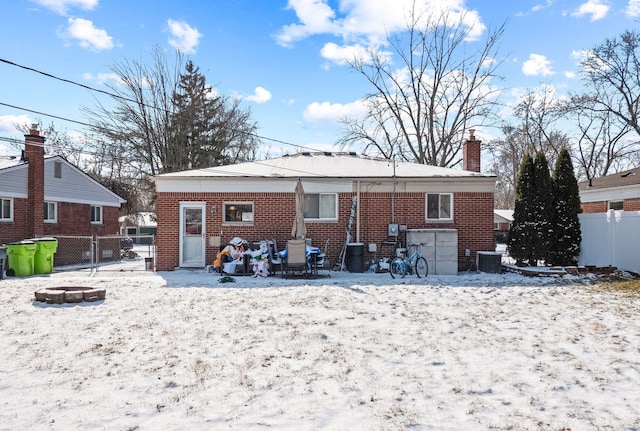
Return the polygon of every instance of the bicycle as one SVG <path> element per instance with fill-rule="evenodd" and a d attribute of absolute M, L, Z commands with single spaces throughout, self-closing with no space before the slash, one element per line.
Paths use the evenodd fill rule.
<path fill-rule="evenodd" d="M 428 265 L 426 259 L 420 255 L 419 248 L 426 244 L 422 243 L 417 245 L 413 244 L 409 247 L 415 248 L 415 252 L 408 257 L 403 255 L 396 257 L 391 261 L 389 270 L 391 277 L 395 279 L 397 277 L 404 278 L 407 273 L 414 274 L 419 278 L 426 278 L 428 274 Z"/>

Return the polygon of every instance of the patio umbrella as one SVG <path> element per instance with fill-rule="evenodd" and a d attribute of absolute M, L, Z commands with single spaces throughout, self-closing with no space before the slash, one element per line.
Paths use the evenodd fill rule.
<path fill-rule="evenodd" d="M 306 228 L 304 220 L 304 190 L 301 181 L 299 179 L 295 188 L 296 206 L 296 211 L 295 218 L 291 233 L 293 238 L 303 238 L 306 234 Z"/>

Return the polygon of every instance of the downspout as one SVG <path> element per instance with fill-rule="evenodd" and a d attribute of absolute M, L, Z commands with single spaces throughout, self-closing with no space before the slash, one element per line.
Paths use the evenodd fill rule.
<path fill-rule="evenodd" d="M 393 189 L 392 193 L 391 210 L 392 214 L 391 215 L 391 223 L 395 225 L 395 205 L 396 183 L 396 174 L 395 155 L 392 160 L 393 166 Z"/>
<path fill-rule="evenodd" d="M 357 182 L 357 195 L 356 216 L 356 242 L 360 242 L 360 217 L 361 197 L 360 192 L 361 184 L 359 179 Z"/>

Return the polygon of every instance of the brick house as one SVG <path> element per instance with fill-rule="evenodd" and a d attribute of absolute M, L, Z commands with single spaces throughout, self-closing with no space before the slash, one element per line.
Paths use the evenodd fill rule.
<path fill-rule="evenodd" d="M 472 135 L 464 144 L 464 170 L 369 158 L 352 153 L 304 153 L 268 160 L 159 175 L 155 177 L 157 197 L 156 206 L 158 232 L 156 240 L 157 270 L 172 270 L 178 267 L 202 267 L 213 262 L 220 246 L 236 236 L 252 241 L 274 239 L 281 249 L 291 234 L 295 213 L 295 187 L 298 180 L 303 183 L 306 204 L 305 219 L 307 234 L 313 244 L 326 250 L 331 262 L 336 262 L 346 241 L 347 226 L 352 218 L 351 238 L 353 242 L 369 244 L 365 251 L 365 261 L 385 253 L 382 245 L 396 236 L 404 246 L 430 235 L 434 248 L 429 259 L 436 260 L 448 254 L 453 261 L 453 273 L 471 268 L 475 263 L 476 251 L 495 250 L 493 233 L 495 176 L 480 173 L 480 142 Z M 429 262 L 431 273 L 439 273 L 433 262 Z M 357 203 L 352 217 L 352 204 L 355 199 Z M 398 226 L 398 233 L 392 231 L 391 226 Z"/>
<path fill-rule="evenodd" d="M 119 230 L 118 218 L 121 204 L 126 201 L 112 192 L 59 156 L 44 156 L 44 138 L 34 126 L 25 137 L 25 147 L 22 157 L 0 159 L 0 243 L 8 243 L 31 238 L 64 235 L 117 235 Z"/>
<path fill-rule="evenodd" d="M 505 209 L 495 209 L 494 212 L 494 231 L 508 233 L 510 229 L 513 222 L 513 210 Z"/>
<path fill-rule="evenodd" d="M 582 182 L 578 184 L 582 209 L 583 213 L 602 213 L 611 210 L 640 211 L 640 168 L 635 168 L 626 171 Z"/>
<path fill-rule="evenodd" d="M 582 233 L 582 238 L 580 254 L 578 262 L 581 265 L 612 266 L 622 270 L 640 273 L 640 218 L 640 168 L 636 168 L 578 183 L 582 212 L 579 216 Z"/>

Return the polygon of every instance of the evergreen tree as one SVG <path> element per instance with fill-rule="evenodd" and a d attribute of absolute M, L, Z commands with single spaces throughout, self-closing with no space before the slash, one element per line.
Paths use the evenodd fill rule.
<path fill-rule="evenodd" d="M 553 207 L 555 212 L 553 221 L 554 227 L 554 236 L 549 248 L 547 260 L 549 264 L 567 266 L 576 264 L 580 249 L 581 237 L 581 230 L 578 215 L 581 211 L 578 185 L 569 151 L 565 148 L 560 153 L 556 163 L 553 175 L 554 195 Z"/>
<path fill-rule="evenodd" d="M 515 194 L 516 192 L 513 220 L 509 233 L 507 245 L 510 256 L 516 260 L 516 264 L 520 266 L 524 265 L 524 261 L 530 259 L 531 241 L 532 234 L 531 229 L 532 226 L 530 216 L 532 212 L 532 200 L 534 181 L 534 165 L 533 160 L 529 154 L 525 154 L 522 162 L 520 168 L 516 183 Z"/>
<path fill-rule="evenodd" d="M 546 259 L 551 240 L 554 236 L 553 215 L 553 196 L 554 192 L 548 164 L 546 157 L 542 151 L 538 151 L 534 163 L 534 181 L 532 198 L 531 229 L 531 241 L 532 247 L 529 260 L 529 264 L 533 266 L 537 266 L 537 261 Z"/>
<path fill-rule="evenodd" d="M 204 168 L 252 160 L 258 143 L 255 133 L 257 126 L 251 119 L 250 112 L 241 108 L 238 102 L 215 94 L 203 75 L 191 60 L 185 64 L 185 72 L 181 74 L 177 88 L 172 97 L 175 113 L 172 117 L 172 141 L 168 148 L 169 171 L 175 171 Z"/>

